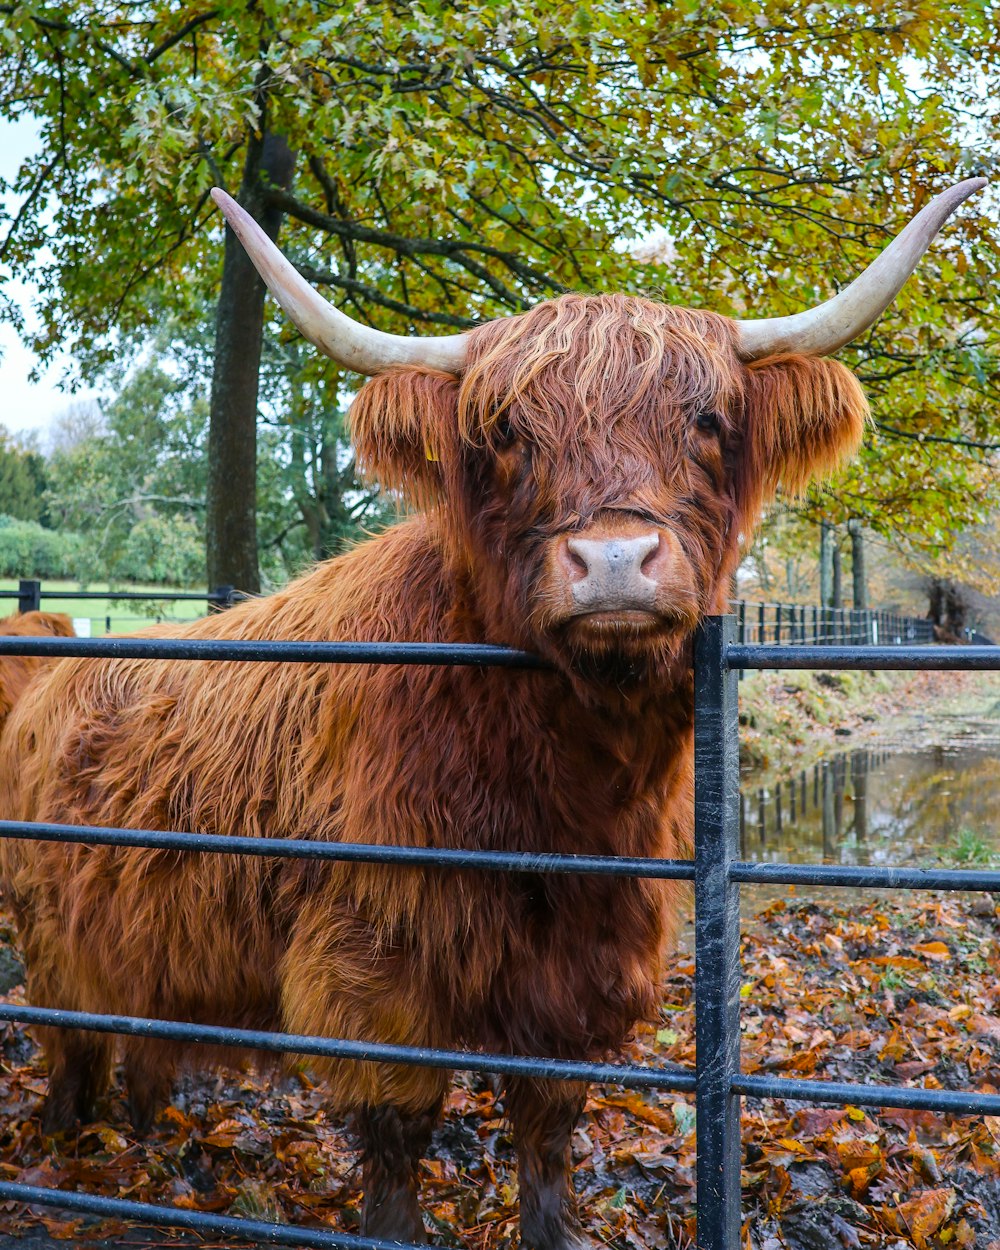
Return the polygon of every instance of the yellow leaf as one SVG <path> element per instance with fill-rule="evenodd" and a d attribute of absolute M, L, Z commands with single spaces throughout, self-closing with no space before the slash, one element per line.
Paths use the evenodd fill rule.
<path fill-rule="evenodd" d="M 931 941 L 933 942 L 915 944 L 912 948 L 914 951 L 934 961 L 943 961 L 951 959 L 952 955 L 948 947 L 942 941 Z"/>

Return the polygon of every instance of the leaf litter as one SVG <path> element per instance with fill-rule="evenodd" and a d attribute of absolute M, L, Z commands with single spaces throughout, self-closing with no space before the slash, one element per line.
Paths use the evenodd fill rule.
<path fill-rule="evenodd" d="M 744 937 L 741 1006 L 744 1072 L 996 1093 L 1000 1090 L 1000 908 L 990 895 L 946 898 L 899 898 L 845 907 L 780 900 L 766 909 Z M 343 1120 L 327 1111 L 323 1090 L 302 1062 L 283 1074 L 238 1070 L 182 1076 L 149 1137 L 137 1140 L 129 1126 L 120 1076 L 100 1108 L 102 1120 L 53 1139 L 41 1133 L 39 1117 L 46 1084 L 42 1054 L 23 1027 L 0 1024 L 0 1179 L 266 1220 L 357 1232 L 360 1195 L 358 1162 Z M 863 1247 L 1000 1250 L 1000 1119 L 750 1099 L 743 1104 L 743 1250 L 852 1250 Z M 614 1250 L 687 1250 L 695 1232 L 695 1109 L 689 1096 L 594 1086 L 572 1145 L 585 1229 Z M 508 1127 L 490 1079 L 458 1074 L 422 1174 L 422 1202 L 431 1239 L 444 1245 L 489 1250 L 517 1241 L 517 1175 Z M 680 952 L 667 961 L 660 1018 L 639 1028 L 623 1055 L 630 1063 L 694 1063 L 694 963 Z M 0 1203 L 0 1229 L 13 1235 L 39 1233 L 80 1246 L 124 1235 L 127 1225 Z M 156 1245 L 217 1245 L 158 1234 Z M 6 1001 L 24 1001 L 18 985 Z"/>

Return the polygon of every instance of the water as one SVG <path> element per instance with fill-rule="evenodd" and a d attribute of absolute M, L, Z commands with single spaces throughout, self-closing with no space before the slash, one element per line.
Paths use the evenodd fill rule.
<path fill-rule="evenodd" d="M 922 745 L 908 749 L 855 750 L 832 757 L 763 787 L 755 784 L 752 774 L 744 779 L 741 800 L 741 857 L 760 862 L 827 863 L 848 865 L 989 866 L 991 856 L 1000 854 L 1000 742 L 993 740 Z M 746 890 L 751 915 L 772 898 L 787 896 L 789 887 L 761 887 Z M 829 893 L 810 886 L 809 898 L 834 897 Z"/>

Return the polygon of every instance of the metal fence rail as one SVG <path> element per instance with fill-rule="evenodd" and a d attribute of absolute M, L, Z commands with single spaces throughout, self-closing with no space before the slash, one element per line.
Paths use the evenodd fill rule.
<path fill-rule="evenodd" d="M 180 832 L 0 821 L 0 837 L 216 853 L 374 862 L 478 871 L 594 873 L 695 881 L 696 1068 L 601 1063 L 399 1046 L 378 1041 L 269 1033 L 174 1021 L 0 1004 L 0 1020 L 284 1052 L 566 1080 L 588 1080 L 634 1088 L 694 1092 L 697 1105 L 697 1244 L 700 1250 L 738 1250 L 740 1223 L 740 1109 L 742 1096 L 927 1109 L 941 1112 L 1000 1114 L 1000 1095 L 750 1076 L 740 1074 L 739 885 L 756 882 L 958 890 L 1000 890 L 1000 872 L 746 863 L 739 859 L 738 674 L 743 668 L 967 669 L 1000 672 L 1000 647 L 740 645 L 737 617 L 710 618 L 698 633 L 695 646 L 695 857 L 693 861 L 475 851 L 249 838 Z M 99 640 L 25 637 L 0 639 L 0 654 L 273 663 L 455 664 L 511 668 L 546 668 L 535 655 L 494 647 L 402 643 L 382 644 L 147 639 Z M 0 1181 L 0 1199 L 280 1245 L 357 1250 L 387 1250 L 400 1245 L 370 1238 L 180 1209 Z"/>
<path fill-rule="evenodd" d="M 21 578 L 18 590 L 0 590 L 0 599 L 15 599 L 18 603 L 18 611 L 24 613 L 41 609 L 43 598 L 84 602 L 115 600 L 139 602 L 177 602 L 186 601 L 203 602 L 221 608 L 229 607 L 247 596 L 228 585 L 218 587 L 206 592 L 189 592 L 169 591 L 159 592 L 111 591 L 79 591 L 47 590 L 41 580 Z"/>
<path fill-rule="evenodd" d="M 740 1101 L 743 1096 L 841 1104 L 923 1109 L 960 1114 L 995 1114 L 998 1095 L 913 1088 L 751 1076 L 740 1073 L 739 1044 L 740 1018 L 739 885 L 747 882 L 886 888 L 1000 890 L 1000 872 L 931 871 L 826 865 L 754 864 L 739 861 L 740 829 L 738 770 L 738 676 L 741 669 L 914 669 L 1000 671 L 1000 647 L 741 645 L 736 616 L 709 618 L 697 635 L 695 650 L 696 796 L 696 984 L 697 1182 L 698 1250 L 737 1250 L 740 1244 Z"/>

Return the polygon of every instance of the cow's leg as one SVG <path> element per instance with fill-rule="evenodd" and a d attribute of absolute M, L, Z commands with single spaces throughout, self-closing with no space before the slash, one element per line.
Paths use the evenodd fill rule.
<path fill-rule="evenodd" d="M 506 1083 L 505 1109 L 512 1126 L 519 1172 L 521 1244 L 534 1250 L 576 1250 L 593 1244 L 581 1228 L 572 1180 L 570 1151 L 572 1134 L 585 1104 L 586 1088 L 583 1084 L 515 1078 Z"/>
<path fill-rule="evenodd" d="M 158 1110 L 168 1101 L 172 1085 L 174 1067 L 170 1044 L 158 1041 L 130 1041 L 125 1048 L 124 1071 L 127 1094 L 129 1116 L 136 1134 L 142 1138 L 149 1134 Z"/>
<path fill-rule="evenodd" d="M 361 1219 L 361 1231 L 363 1235 L 389 1240 L 420 1243 L 426 1241 L 418 1199 L 418 1181 L 419 1165 L 441 1113 L 440 1102 L 424 1111 L 415 1113 L 401 1110 L 389 1104 L 366 1106 L 355 1112 L 354 1123 L 362 1154 L 364 1192 Z"/>
<path fill-rule="evenodd" d="M 109 1083 L 113 1044 L 110 1038 L 75 1030 L 46 1030 L 44 1045 L 49 1071 L 48 1090 L 42 1113 L 42 1128 L 45 1133 L 68 1132 L 79 1123 L 94 1120 L 96 1100 L 105 1092 Z"/>

